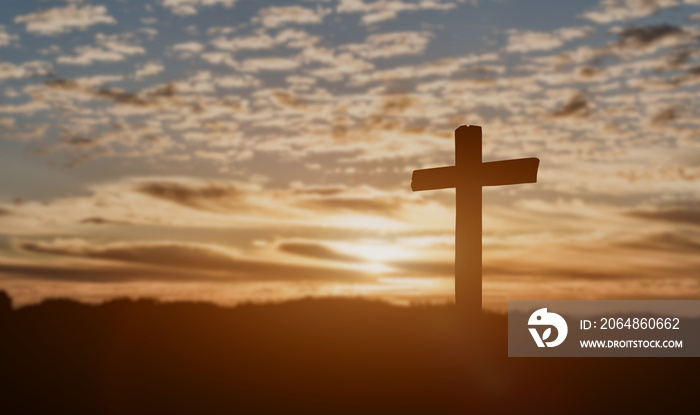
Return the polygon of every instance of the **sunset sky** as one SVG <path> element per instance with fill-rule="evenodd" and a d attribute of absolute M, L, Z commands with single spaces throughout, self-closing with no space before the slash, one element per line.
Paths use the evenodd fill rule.
<path fill-rule="evenodd" d="M 317 296 L 366 296 L 400 303 L 453 301 L 455 191 L 410 192 L 411 171 L 454 163 L 454 129 L 465 123 L 483 126 L 484 161 L 535 156 L 541 160 L 538 184 L 484 188 L 484 306 L 501 310 L 508 299 L 700 298 L 700 110 L 700 0 L 523 1 L 519 0 L 315 0 L 294 1 L 208 0 L 3 0 L 0 18 L 0 285 L 21 305 L 56 296 L 95 301 L 121 296 L 205 300 L 226 304 Z"/>

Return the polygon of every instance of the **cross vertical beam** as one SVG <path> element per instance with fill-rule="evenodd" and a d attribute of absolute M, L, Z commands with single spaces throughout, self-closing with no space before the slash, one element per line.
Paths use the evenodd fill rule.
<path fill-rule="evenodd" d="M 456 205 L 456 214 L 455 253 L 455 301 L 457 306 L 469 315 L 478 315 L 482 309 L 482 185 L 479 179 L 482 162 L 482 133 L 481 126 L 460 126 L 455 132 L 455 164 L 457 168 Z"/>

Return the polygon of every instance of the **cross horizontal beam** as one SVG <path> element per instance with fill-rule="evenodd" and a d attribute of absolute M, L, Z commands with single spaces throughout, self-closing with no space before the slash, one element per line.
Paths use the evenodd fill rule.
<path fill-rule="evenodd" d="M 452 166 L 417 170 L 413 172 L 411 187 L 413 191 L 432 190 L 450 188 L 456 188 L 459 181 L 479 180 L 482 186 L 494 186 L 530 183 L 536 183 L 539 163 L 539 158 L 523 158 L 517 159 L 482 163 L 477 171 L 460 171 L 459 167 Z"/>

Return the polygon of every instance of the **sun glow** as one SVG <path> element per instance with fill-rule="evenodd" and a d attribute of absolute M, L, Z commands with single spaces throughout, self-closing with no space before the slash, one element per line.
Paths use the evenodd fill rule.
<path fill-rule="evenodd" d="M 353 268 L 369 273 L 374 274 L 385 274 L 394 271 L 392 267 L 379 263 L 366 263 L 362 264 L 354 265 Z"/>
<path fill-rule="evenodd" d="M 373 244 L 338 244 L 337 249 L 342 252 L 347 254 L 352 255 L 371 262 L 386 262 L 409 258 L 413 255 L 410 251 L 402 247 L 392 246 L 388 246 L 385 242 L 379 243 Z"/>

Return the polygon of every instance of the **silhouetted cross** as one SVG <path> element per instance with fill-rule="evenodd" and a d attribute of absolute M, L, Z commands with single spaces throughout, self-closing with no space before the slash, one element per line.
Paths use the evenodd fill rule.
<path fill-rule="evenodd" d="M 461 126 L 455 130 L 455 166 L 417 170 L 413 171 L 411 189 L 417 191 L 450 188 L 456 188 L 455 284 L 455 303 L 471 315 L 477 315 L 481 312 L 482 300 L 482 186 L 495 186 L 537 182 L 538 158 L 528 158 L 482 163 L 482 135 L 481 126 Z"/>

